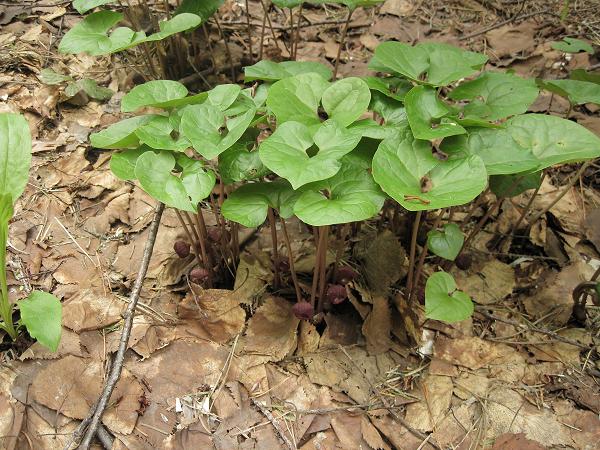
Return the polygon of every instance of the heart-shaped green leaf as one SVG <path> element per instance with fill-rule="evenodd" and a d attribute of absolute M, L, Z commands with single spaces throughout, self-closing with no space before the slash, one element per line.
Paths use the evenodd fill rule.
<path fill-rule="evenodd" d="M 182 210 L 196 212 L 196 206 L 191 203 L 188 193 L 181 179 L 171 173 L 175 167 L 176 161 L 174 156 L 171 152 L 163 151 L 160 152 L 148 151 L 138 157 L 135 169 L 135 177 L 138 179 L 142 189 L 154 198 L 168 206 Z"/>
<path fill-rule="evenodd" d="M 563 79 L 561 80 L 544 80 L 540 81 L 543 88 L 567 98 L 572 104 L 580 104 L 591 103 L 600 104 L 600 88 L 597 84 L 593 82 L 570 79 Z"/>
<path fill-rule="evenodd" d="M 570 72 L 569 77 L 570 79 L 591 82 L 596 84 L 600 84 L 600 74 L 589 72 L 583 69 L 577 69 Z"/>
<path fill-rule="evenodd" d="M 121 110 L 124 112 L 131 112 L 143 107 L 149 106 L 162 108 L 164 104 L 174 100 L 183 99 L 188 93 L 187 88 L 182 84 L 176 81 L 168 80 L 153 80 L 140 85 L 136 86 L 124 96 L 121 102 Z"/>
<path fill-rule="evenodd" d="M 54 352 L 56 351 L 60 342 L 62 328 L 61 324 L 62 316 L 62 306 L 60 300 L 54 296 L 48 293 L 40 291 L 32 291 L 27 298 L 18 302 L 21 315 L 21 322 L 27 329 L 28 333 L 40 343 Z"/>
<path fill-rule="evenodd" d="M 202 20 L 200 16 L 190 13 L 180 13 L 171 18 L 171 19 L 159 22 L 159 27 L 160 31 L 147 37 L 145 41 L 149 42 L 162 40 L 177 33 L 183 32 L 195 28 L 200 25 Z"/>
<path fill-rule="evenodd" d="M 58 73 L 51 69 L 45 68 L 40 71 L 39 78 L 42 83 L 49 85 L 58 85 L 63 83 L 67 81 L 71 81 L 72 77 Z"/>
<path fill-rule="evenodd" d="M 519 195 L 528 190 L 538 188 L 541 184 L 541 176 L 542 172 L 535 172 L 531 173 L 519 173 L 512 175 L 499 175 L 491 176 L 489 180 L 489 186 L 491 191 L 498 197 L 513 197 Z"/>
<path fill-rule="evenodd" d="M 483 191 L 487 183 L 487 173 L 482 159 L 474 154 L 464 158 L 441 161 L 433 156 L 431 147 L 428 142 L 414 139 L 409 130 L 405 129 L 392 138 L 382 141 L 373 159 L 373 177 L 383 190 L 407 209 L 413 211 L 436 209 L 468 203 Z"/>
<path fill-rule="evenodd" d="M 74 0 L 72 3 L 73 7 L 81 14 L 83 14 L 88 11 L 96 7 L 111 3 L 112 3 L 116 0 Z"/>
<path fill-rule="evenodd" d="M 568 37 L 566 37 L 561 41 L 551 43 L 551 48 L 567 53 L 577 53 L 583 51 L 592 54 L 594 53 L 593 47 L 589 43 L 579 39 Z"/>
<path fill-rule="evenodd" d="M 370 76 L 366 76 L 361 79 L 366 82 L 371 91 L 376 91 L 392 99 L 402 102 L 407 92 L 413 87 L 412 83 L 405 79 L 396 77 L 392 77 L 382 78 Z"/>
<path fill-rule="evenodd" d="M 229 184 L 241 181 L 253 180 L 268 175 L 270 172 L 263 164 L 260 158 L 259 152 L 252 147 L 255 145 L 255 138 L 252 140 L 246 140 L 243 138 L 227 150 L 219 155 L 219 173 L 224 183 Z"/>
<path fill-rule="evenodd" d="M 28 182 L 32 148 L 31 143 L 31 136 L 29 126 L 27 120 L 21 114 L 7 113 L 0 113 L 0 195 L 8 195 L 14 203 L 21 194 L 22 194 Z"/>
<path fill-rule="evenodd" d="M 463 109 L 465 117 L 473 116 L 491 121 L 526 112 L 528 108 L 535 100 L 540 92 L 533 79 L 524 79 L 512 74 L 505 73 L 485 72 L 476 79 L 461 84 L 450 93 L 449 98 L 457 100 L 471 100 Z"/>
<path fill-rule="evenodd" d="M 487 57 L 481 54 L 463 50 L 447 44 L 437 43 L 423 43 L 412 46 L 398 42 L 384 42 L 375 49 L 375 56 L 369 66 L 375 70 L 400 74 L 417 82 L 423 82 L 436 86 L 445 86 L 457 80 L 471 76 L 485 64 Z M 428 74 L 423 81 L 422 74 Z"/>
<path fill-rule="evenodd" d="M 196 205 L 209 196 L 215 186 L 216 178 L 215 174 L 211 171 L 206 169 L 202 161 L 192 159 L 183 154 L 177 154 L 177 165 L 182 168 L 181 181 L 193 205 Z"/>
<path fill-rule="evenodd" d="M 284 218 L 290 218 L 293 214 L 293 206 L 300 193 L 293 190 L 289 184 L 284 180 L 278 180 L 273 182 L 249 183 L 241 186 L 226 199 L 222 206 L 222 215 L 228 219 L 241 224 L 244 226 L 251 228 L 260 226 L 266 219 L 269 207 L 278 210 L 280 215 Z"/>
<path fill-rule="evenodd" d="M 173 133 L 176 133 L 168 116 L 154 115 L 149 121 L 138 128 L 135 132 L 140 142 L 154 149 L 170 150 L 180 152 L 186 150 L 191 145 L 189 140 L 182 136 L 177 136 L 173 137 Z"/>
<path fill-rule="evenodd" d="M 224 2 L 224 0 L 183 0 L 176 10 L 175 14 L 187 13 L 191 13 L 200 16 L 203 21 L 208 20 L 219 8 Z"/>
<path fill-rule="evenodd" d="M 572 121 L 550 115 L 532 114 L 526 114 L 513 117 L 506 124 L 514 140 L 523 148 L 530 148 L 539 162 L 537 169 L 541 170 L 552 165 L 591 159 L 600 157 L 600 138 L 584 127 Z"/>
<path fill-rule="evenodd" d="M 336 82 L 331 85 L 323 92 L 322 99 L 322 104 L 330 119 L 334 120 L 344 127 L 350 125 L 366 112 L 370 102 L 371 98 L 369 87 L 361 78 L 349 77 Z"/>
<path fill-rule="evenodd" d="M 99 86 L 96 81 L 89 78 L 86 78 L 73 82 L 68 83 L 64 93 L 69 97 L 73 97 L 82 91 L 91 98 L 98 100 L 107 100 L 111 98 L 114 93 L 112 90 Z"/>
<path fill-rule="evenodd" d="M 288 121 L 295 121 L 303 123 L 308 126 L 321 123 L 317 111 L 324 91 L 329 87 L 330 83 L 320 75 L 315 73 L 306 73 L 286 78 L 285 78 L 273 84 L 268 92 L 267 101 L 267 106 L 273 113 L 276 117 L 279 125 Z"/>
<path fill-rule="evenodd" d="M 148 146 L 143 146 L 136 149 L 130 149 L 120 152 L 114 153 L 111 158 L 110 163 L 110 168 L 113 174 L 118 178 L 125 181 L 129 181 L 137 179 L 135 173 L 135 168 L 139 157 L 144 153 L 151 150 Z"/>
<path fill-rule="evenodd" d="M 241 90 L 241 86 L 234 84 L 223 84 L 217 86 L 208 92 L 208 97 L 207 101 L 212 105 L 218 107 L 222 111 L 226 111 L 236 100 L 240 94 Z"/>
<path fill-rule="evenodd" d="M 408 120 L 414 136 L 419 139 L 426 139 L 431 140 L 449 136 L 457 135 L 466 133 L 466 130 L 461 126 L 450 120 L 444 118 L 452 111 L 438 98 L 435 89 L 424 86 L 416 86 L 407 93 L 404 101 Z"/>
<path fill-rule="evenodd" d="M 341 158 L 352 151 L 358 144 L 362 136 L 341 127 L 336 121 L 330 120 L 323 123 L 313 135 L 308 127 L 302 123 L 296 122 L 286 122 L 279 126 L 275 132 L 260 145 L 259 152 L 263 164 L 272 171 L 289 181 L 294 189 L 312 182 L 329 178 L 336 174 L 341 166 Z M 316 154 L 313 144 L 318 147 Z"/>
<path fill-rule="evenodd" d="M 244 78 L 246 82 L 261 80 L 269 82 L 274 82 L 286 78 L 305 73 L 317 73 L 327 80 L 331 79 L 332 75 L 332 71 L 326 66 L 320 63 L 309 61 L 294 61 L 276 62 L 268 60 L 262 60 L 255 64 L 244 68 L 245 77 Z"/>
<path fill-rule="evenodd" d="M 427 245 L 430 251 L 434 254 L 448 260 L 453 261 L 461 250 L 464 242 L 464 236 L 460 228 L 454 223 L 448 223 L 443 226 L 443 230 L 432 230 L 427 233 Z"/>
<path fill-rule="evenodd" d="M 538 168 L 539 160 L 534 155 L 530 148 L 521 146 L 516 142 L 508 129 L 475 128 L 470 130 L 468 135 L 453 136 L 444 140 L 440 149 L 452 158 L 464 158 L 470 155 L 477 155 L 482 159 L 489 175 L 498 175 L 519 173 Z"/>
<path fill-rule="evenodd" d="M 378 92 L 374 91 L 372 94 L 371 102 L 369 108 L 372 111 L 380 115 L 384 120 L 387 125 L 403 125 L 407 124 L 407 119 L 406 110 L 403 103 Z"/>
<path fill-rule="evenodd" d="M 445 272 L 436 272 L 429 277 L 426 284 L 425 293 L 425 314 L 427 318 L 450 323 L 461 321 L 467 319 L 473 314 L 474 308 L 473 302 L 469 296 L 463 292 L 456 289 L 456 284 L 452 276 Z"/>
<path fill-rule="evenodd" d="M 302 193 L 294 205 L 294 212 L 298 218 L 304 222 L 314 226 L 320 226 L 366 220 L 376 215 L 381 209 L 386 197 L 372 177 L 368 169 L 359 158 L 348 155 L 342 159 L 342 166 L 336 175 L 329 179 L 310 184 L 302 188 Z"/>
<path fill-rule="evenodd" d="M 99 55 L 108 54 L 128 47 L 144 41 L 146 37 L 143 32 L 135 32 L 129 28 L 125 27 L 116 28 L 110 35 L 107 34 L 110 29 L 123 19 L 123 14 L 107 10 L 93 13 L 89 15 L 82 21 L 77 24 L 66 33 L 59 44 L 59 51 L 62 53 L 87 53 L 91 55 Z"/>
<path fill-rule="evenodd" d="M 137 129 L 150 121 L 157 116 L 153 115 L 145 115 L 143 116 L 138 116 L 122 120 L 97 133 L 90 134 L 90 139 L 92 146 L 96 148 L 111 149 L 131 148 L 139 146 L 139 139 L 135 133 Z"/>

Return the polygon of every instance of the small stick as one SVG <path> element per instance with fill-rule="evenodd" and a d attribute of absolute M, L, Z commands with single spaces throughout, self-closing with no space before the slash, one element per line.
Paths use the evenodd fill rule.
<path fill-rule="evenodd" d="M 93 411 L 90 421 L 81 443 L 78 448 L 82 450 L 87 450 L 89 447 L 93 438 L 96 433 L 102 416 L 107 406 L 112 393 L 120 377 L 131 332 L 136 308 L 154 247 L 161 219 L 165 205 L 160 202 L 156 209 L 154 217 L 149 229 L 148 237 L 145 245 L 141 264 L 131 292 L 129 302 L 126 310 L 123 315 L 124 321 L 118 349 L 111 367 L 110 373 L 105 384 L 101 395 Z"/>
<path fill-rule="evenodd" d="M 225 45 L 225 50 L 230 63 L 231 81 L 235 82 L 236 77 L 235 76 L 235 70 L 232 55 L 230 49 L 228 40 L 225 36 L 217 16 L 215 14 L 214 20 L 223 41 Z"/>
<path fill-rule="evenodd" d="M 293 59 L 296 60 L 299 40 L 299 34 L 301 22 L 303 11 L 303 3 L 301 3 L 299 9 L 294 38 L 292 48 L 293 55 Z"/>
<path fill-rule="evenodd" d="M 282 228 L 284 239 L 285 244 L 288 251 L 288 259 L 292 278 L 296 294 L 297 302 L 299 302 L 302 300 L 302 296 L 297 276 L 294 265 L 294 261 L 292 249 L 291 244 L 289 237 L 285 220 L 280 215 L 280 221 L 282 225 Z"/>
<path fill-rule="evenodd" d="M 252 31 L 250 17 L 250 11 L 249 7 L 248 0 L 245 0 L 246 13 L 247 17 L 247 28 L 248 36 L 249 54 L 250 64 L 253 64 L 254 58 L 253 60 L 252 38 Z"/>
<path fill-rule="evenodd" d="M 290 18 L 290 26 L 289 31 L 290 45 L 289 54 L 290 60 L 294 60 L 294 54 L 293 56 L 294 48 L 294 27 L 293 12 L 293 8 L 289 8 Z"/>
<path fill-rule="evenodd" d="M 327 261 L 326 263 L 327 251 L 328 245 L 329 225 L 324 226 L 320 227 L 320 251 L 319 274 L 319 299 L 318 304 L 317 313 L 321 313 L 323 309 L 325 293 L 326 283 L 327 279 L 326 275 Z"/>
<path fill-rule="evenodd" d="M 258 60 L 262 60 L 263 58 L 264 41 L 265 37 L 266 25 L 267 16 L 266 11 L 264 11 L 263 16 L 263 18 L 261 28 L 260 43 Z"/>
<path fill-rule="evenodd" d="M 421 220 L 422 211 L 417 211 L 413 224 L 412 231 L 411 239 L 409 263 L 407 285 L 407 296 L 412 291 L 413 281 L 413 272 L 415 260 L 416 247 L 417 241 L 417 237 Z"/>
<path fill-rule="evenodd" d="M 342 47 L 343 47 L 346 37 L 349 25 L 354 9 L 349 9 L 349 11 L 344 26 L 342 33 L 340 42 L 338 48 L 335 65 L 333 76 L 334 81 L 335 80 L 338 72 L 339 65 Z"/>
<path fill-rule="evenodd" d="M 279 42 L 275 33 L 273 24 L 272 23 L 266 6 L 264 2 L 264 0 L 260 0 L 262 5 L 265 16 L 273 37 L 273 38 L 278 49 L 280 49 Z M 284 46 L 287 51 L 287 46 L 285 42 L 283 42 Z"/>
<path fill-rule="evenodd" d="M 270 228 L 272 244 L 273 259 L 274 277 L 274 289 L 279 289 L 281 283 L 280 281 L 279 264 L 279 259 L 277 237 L 276 222 L 274 214 L 272 208 L 268 207 L 268 217 Z"/>
<path fill-rule="evenodd" d="M 575 174 L 567 185 L 563 190 L 549 205 L 536 215 L 529 221 L 530 225 L 536 222 L 541 216 L 545 214 L 557 204 L 570 190 L 581 176 L 586 169 L 593 163 L 593 160 L 589 160 L 581 166 L 577 173 Z"/>
<path fill-rule="evenodd" d="M 201 237 L 199 233 L 199 228 L 198 230 L 197 225 L 194 225 L 194 221 L 192 219 L 190 215 L 187 211 L 182 211 L 186 218 L 190 224 L 191 229 L 196 239 L 196 242 L 199 244 L 201 240 Z"/>
<path fill-rule="evenodd" d="M 251 401 L 261 412 L 269 421 L 273 426 L 279 436 L 290 450 L 296 450 L 297 448 L 295 444 L 288 438 L 286 432 L 280 424 L 279 419 L 275 418 L 273 414 L 267 408 L 267 407 L 260 402 L 252 398 Z"/>

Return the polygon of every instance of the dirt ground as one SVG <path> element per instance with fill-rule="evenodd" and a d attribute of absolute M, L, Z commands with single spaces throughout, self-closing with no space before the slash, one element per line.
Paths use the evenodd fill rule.
<path fill-rule="evenodd" d="M 403 250 L 395 236 L 366 227 L 363 269 L 381 278 L 378 289 L 358 279 L 347 306 L 325 317 L 325 326 L 318 328 L 293 316 L 290 302 L 266 290 L 270 281 L 268 229 L 250 234 L 231 289 L 202 290 L 186 281 L 194 258 L 179 259 L 173 252 L 173 242 L 184 235 L 172 209 L 165 212 L 132 332 L 123 373 L 102 423 L 115 438 L 113 449 L 435 449 L 600 449 L 600 307 L 588 305 L 587 320 L 576 323 L 571 317 L 573 288 L 600 268 L 600 167 L 595 162 L 585 171 L 579 183 L 528 233 L 500 252 L 490 252 L 486 243 L 510 231 L 531 193 L 508 199 L 472 245 L 474 262 L 468 271 L 453 269 L 459 288 L 471 295 L 479 307 L 473 318 L 453 325 L 423 320 L 423 311 L 417 311 L 417 333 L 392 299 L 393 283 L 402 276 Z M 121 119 L 119 100 L 137 81 L 125 56 L 101 57 L 62 55 L 56 49 L 61 35 L 81 18 L 66 1 L 0 2 L 0 111 L 25 113 L 34 139 L 31 178 L 10 225 L 8 259 L 10 296 L 15 301 L 37 287 L 63 298 L 63 338 L 56 354 L 25 338 L 13 346 L 0 333 L 0 448 L 62 449 L 101 391 L 111 356 L 117 348 L 129 291 L 138 268 L 156 202 L 133 184 L 119 181 L 109 171 L 110 152 L 90 148 L 89 134 Z M 380 8 L 356 11 L 350 24 L 348 42 L 342 54 L 341 75 L 368 75 L 367 64 L 377 43 L 392 39 L 406 42 L 443 41 L 488 54 L 491 68 L 511 69 L 526 77 L 564 78 L 573 68 L 600 69 L 598 57 L 585 53 L 565 55 L 549 45 L 567 35 L 600 45 L 600 1 L 571 1 L 564 21 L 560 18 L 563 1 L 462 0 L 387 0 Z M 337 7 L 305 7 L 297 58 L 333 64 L 344 12 Z M 218 13 L 236 67 L 248 64 L 245 2 L 228 0 Z M 63 85 L 46 85 L 38 77 L 45 67 L 78 79 L 89 77 L 116 93 L 107 101 L 96 101 L 80 93 L 70 98 Z M 554 200 L 578 165 L 551 170 L 532 206 L 540 211 Z M 311 273 L 315 258 L 311 235 L 297 223 L 290 224 L 299 273 Z M 276 9 L 270 13 L 279 44 L 267 33 L 265 57 L 286 58 L 282 43 L 289 39 L 287 17 Z M 569 117 L 600 135 L 599 106 L 591 104 L 574 108 Z M 564 116 L 569 110 L 566 100 L 542 93 L 531 110 Z M 214 25 L 208 26 L 218 67 L 227 67 L 225 47 Z M 255 52 L 262 19 L 261 2 L 249 2 Z M 227 81 L 225 72 L 205 75 L 211 84 Z M 473 217 L 484 215 L 486 198 Z"/>

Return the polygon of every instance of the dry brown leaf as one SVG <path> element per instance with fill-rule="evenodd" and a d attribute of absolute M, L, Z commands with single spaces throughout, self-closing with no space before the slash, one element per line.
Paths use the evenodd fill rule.
<path fill-rule="evenodd" d="M 527 439 L 524 433 L 513 434 L 509 433 L 505 433 L 497 437 L 491 450 L 545 450 L 546 448 L 537 442 Z"/>
<path fill-rule="evenodd" d="M 332 415 L 331 424 L 341 444 L 341 447 L 345 449 L 389 449 L 390 447 L 384 443 L 379 433 L 365 417 L 360 415 L 352 415 L 348 413 L 340 413 Z M 378 445 L 373 447 L 371 444 Z"/>
<path fill-rule="evenodd" d="M 553 407 L 559 421 L 569 426 L 566 430 L 570 435 L 573 442 L 573 447 L 578 448 L 585 449 L 592 443 L 600 442 L 600 422 L 598 419 L 598 415 L 590 411 L 576 409 L 572 402 L 565 400 L 559 400 L 554 402 Z"/>
<path fill-rule="evenodd" d="M 414 11 L 416 6 L 415 2 L 408 0 L 386 0 L 380 11 L 381 14 L 389 14 L 394 15 L 400 17 L 406 17 L 411 15 Z"/>
<path fill-rule="evenodd" d="M 406 412 L 406 421 L 414 428 L 427 432 L 436 429 L 438 424 L 446 414 L 450 407 L 453 389 L 452 379 L 450 377 L 433 375 L 427 375 L 420 387 L 423 399 L 419 402 L 408 404 Z"/>
<path fill-rule="evenodd" d="M 325 317 L 325 321 L 327 325 L 318 345 L 320 349 L 335 348 L 339 345 L 346 346 L 357 344 L 361 338 L 360 327 L 360 323 L 353 314 L 338 314 L 328 313 Z"/>
<path fill-rule="evenodd" d="M 297 350 L 296 353 L 301 356 L 315 352 L 319 346 L 320 336 L 315 326 L 311 323 L 307 321 L 301 321 L 299 327 Z"/>
<path fill-rule="evenodd" d="M 470 398 L 486 398 L 487 391 L 491 380 L 488 377 L 474 373 L 468 372 L 461 372 L 459 377 L 454 380 L 455 387 L 454 388 L 454 394 L 462 400 L 466 400 Z"/>
<path fill-rule="evenodd" d="M 548 211 L 553 214 L 565 230 L 575 234 L 583 234 L 584 210 L 582 207 L 582 199 L 578 188 L 571 189 Z M 531 210 L 535 212 L 543 210 L 552 203 L 565 190 L 564 186 L 553 186 L 550 182 L 547 176 L 544 180 L 539 191 L 534 200 Z"/>
<path fill-rule="evenodd" d="M 573 303 L 572 296 L 573 289 L 580 283 L 584 281 L 588 281 L 594 273 L 594 269 L 588 264 L 578 261 L 573 264 L 564 268 L 559 273 L 553 273 L 544 280 L 540 280 L 539 287 L 534 294 L 523 299 L 523 303 L 528 313 L 537 319 L 547 316 L 549 312 L 554 312 L 547 319 L 550 323 L 558 325 L 563 325 L 567 323 L 571 315 Z"/>
<path fill-rule="evenodd" d="M 539 361 L 558 361 L 570 366 L 579 367 L 581 363 L 580 358 L 581 348 L 564 342 L 557 341 L 548 344 L 530 345 L 530 350 Z M 591 334 L 588 330 L 579 328 L 569 328 L 558 331 L 558 334 L 564 337 L 578 342 L 584 345 L 589 345 L 593 342 Z"/>
<path fill-rule="evenodd" d="M 600 208 L 596 208 L 588 212 L 584 226 L 586 238 L 593 244 L 596 250 L 600 252 Z"/>
<path fill-rule="evenodd" d="M 233 289 L 244 301 L 250 304 L 259 298 L 265 291 L 267 286 L 273 279 L 272 266 L 270 256 L 265 252 L 256 252 L 252 254 L 246 253 L 242 254 L 237 268 L 235 281 Z"/>
<path fill-rule="evenodd" d="M 22 361 L 29 359 L 57 359 L 67 355 L 82 357 L 90 356 L 82 349 L 81 342 L 79 335 L 63 327 L 59 345 L 57 351 L 53 352 L 38 342 L 36 342 L 24 352 L 21 354 L 20 359 Z"/>
<path fill-rule="evenodd" d="M 47 407 L 71 418 L 82 419 L 86 417 L 90 408 L 100 395 L 104 378 L 103 367 L 99 361 L 79 358 L 72 356 L 67 356 L 59 360 L 52 362 L 38 373 L 34 379 L 31 389 L 32 399 Z M 126 368 L 121 377 L 111 397 L 110 405 L 103 417 L 102 421 L 110 430 L 124 434 L 128 434 L 132 432 L 138 418 L 139 399 L 143 393 L 142 387 Z"/>
<path fill-rule="evenodd" d="M 121 320 L 121 314 L 125 308 L 125 304 L 120 300 L 113 296 L 107 296 L 101 293 L 91 289 L 83 289 L 63 303 L 63 325 L 68 328 L 76 332 L 100 329 L 114 324 Z"/>
<path fill-rule="evenodd" d="M 297 329 L 299 321 L 292 312 L 292 304 L 285 299 L 274 297 L 268 297 L 251 318 L 248 322 L 248 328 L 241 341 L 241 346 L 245 352 L 260 355 L 264 361 L 278 361 L 293 353 L 296 348 L 297 340 Z"/>
<path fill-rule="evenodd" d="M 372 310 L 365 320 L 362 327 L 362 332 L 366 339 L 367 345 L 367 351 L 372 355 L 384 353 L 390 349 L 391 345 L 391 330 L 392 326 L 391 311 L 387 297 L 375 296 L 373 299 L 373 306 Z"/>
<path fill-rule="evenodd" d="M 508 265 L 497 260 L 493 259 L 483 264 L 483 266 L 471 269 L 470 272 L 464 271 L 456 270 L 454 274 L 458 288 L 466 293 L 476 302 L 482 304 L 490 304 L 499 302 L 511 294 L 516 284 L 514 269 Z"/>
<path fill-rule="evenodd" d="M 477 337 L 466 337 L 448 338 L 444 336 L 437 336 L 434 346 L 434 356 L 453 364 L 465 367 L 471 369 L 477 369 L 491 365 L 503 364 L 512 358 L 516 358 L 518 354 L 515 350 L 507 345 L 503 344 L 489 342 Z"/>
<path fill-rule="evenodd" d="M 518 25 L 510 24 L 497 28 L 486 33 L 486 37 L 494 55 L 499 58 L 532 51 L 535 45 L 534 35 L 538 25 L 534 20 L 525 21 Z"/>

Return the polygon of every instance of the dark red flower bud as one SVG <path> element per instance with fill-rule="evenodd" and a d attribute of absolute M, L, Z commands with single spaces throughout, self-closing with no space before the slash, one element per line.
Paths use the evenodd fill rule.
<path fill-rule="evenodd" d="M 203 284 L 207 281 L 209 277 L 209 273 L 206 269 L 202 268 L 195 268 L 190 272 L 189 277 L 192 282 L 196 284 Z"/>
<path fill-rule="evenodd" d="M 304 301 L 300 301 L 295 304 L 292 309 L 293 312 L 296 317 L 301 320 L 311 320 L 314 315 L 314 309 L 312 305 L 308 302 Z"/>
<path fill-rule="evenodd" d="M 280 258 L 277 264 L 278 270 L 282 272 L 289 272 L 290 270 L 290 266 L 289 262 L 287 258 Z"/>
<path fill-rule="evenodd" d="M 472 258 L 471 255 L 467 254 L 461 254 L 455 259 L 455 263 L 458 268 L 462 270 L 468 270 L 471 266 L 472 262 Z"/>
<path fill-rule="evenodd" d="M 208 229 L 208 238 L 211 242 L 216 243 L 220 242 L 223 238 L 223 231 L 222 229 L 217 227 L 213 227 L 213 228 Z M 230 237 L 229 232 L 225 230 L 224 240 L 229 243 Z"/>
<path fill-rule="evenodd" d="M 185 258 L 190 255 L 190 244 L 182 240 L 179 240 L 175 242 L 174 247 L 173 245 L 174 250 L 180 258 Z"/>
<path fill-rule="evenodd" d="M 358 274 L 351 267 L 347 266 L 343 266 L 338 269 L 337 274 L 336 281 L 340 284 L 344 284 L 344 285 L 348 283 L 356 278 Z"/>
<path fill-rule="evenodd" d="M 332 304 L 337 305 L 341 303 L 346 300 L 347 296 L 347 292 L 345 286 L 337 284 L 335 285 L 329 285 L 326 295 L 327 295 L 327 298 Z"/>

